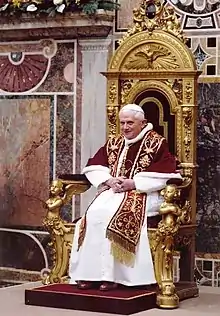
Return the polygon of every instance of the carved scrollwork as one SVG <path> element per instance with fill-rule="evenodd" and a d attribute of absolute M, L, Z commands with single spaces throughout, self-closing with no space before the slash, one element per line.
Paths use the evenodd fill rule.
<path fill-rule="evenodd" d="M 72 246 L 72 241 L 74 233 L 74 225 L 69 226 L 69 224 L 66 224 L 67 226 L 63 223 L 60 225 L 59 219 L 55 225 L 62 226 L 64 226 L 59 230 L 61 234 L 57 235 L 55 229 L 51 227 L 51 231 L 44 221 L 44 224 L 50 232 L 51 240 L 49 244 L 52 250 L 53 268 L 46 273 L 42 274 L 42 280 L 43 284 L 59 283 L 66 282 L 67 274 L 68 274 L 69 258 Z"/>
<path fill-rule="evenodd" d="M 181 79 L 165 79 L 167 80 L 163 80 L 163 81 L 170 89 L 175 94 L 177 101 L 174 109 L 177 114 L 176 136 L 176 153 L 178 157 L 181 157 L 181 150 L 182 142 L 181 144 L 182 130 L 182 119 L 181 115 L 180 106 L 183 102 L 183 80 Z M 174 103 L 173 101 L 170 102 Z"/>
<path fill-rule="evenodd" d="M 50 232 L 51 240 L 49 244 L 52 250 L 53 268 L 46 273 L 44 273 L 42 277 L 42 281 L 44 284 L 57 283 L 63 282 L 63 276 L 67 275 L 69 257 L 72 245 L 72 241 L 74 232 L 74 225 L 69 224 L 67 223 L 59 217 L 52 219 L 48 219 L 48 213 L 47 216 L 44 220 L 43 224 L 48 230 Z"/>
<path fill-rule="evenodd" d="M 115 83 L 113 83 L 110 85 L 109 92 L 109 101 L 110 99 L 111 103 L 114 103 L 115 99 L 116 101 L 117 93 L 117 88 Z"/>
<path fill-rule="evenodd" d="M 128 30 L 124 37 L 120 41 L 119 39 L 119 44 L 121 44 L 129 37 L 139 32 L 146 31 L 150 34 L 155 30 L 162 30 L 167 32 L 175 36 L 183 42 L 185 43 L 186 39 L 184 35 L 182 30 L 181 25 L 174 10 L 172 6 L 164 6 L 160 0 L 142 0 L 140 7 L 133 10 L 133 26 L 130 28 Z"/>
<path fill-rule="evenodd" d="M 179 304 L 179 298 L 177 294 L 176 293 L 175 285 L 171 282 L 167 281 L 164 281 L 162 284 L 160 289 L 161 291 L 162 292 L 157 295 L 157 305 L 161 307 L 162 308 L 176 308 Z"/>
<path fill-rule="evenodd" d="M 162 29 L 175 36 L 185 43 L 186 43 L 187 40 L 182 30 L 180 22 L 178 19 L 173 7 L 169 6 L 165 6 L 161 18 L 162 25 Z"/>
<path fill-rule="evenodd" d="M 190 202 L 187 200 L 182 204 L 181 190 L 190 185 L 190 182 L 186 180 L 183 184 L 178 186 L 175 184 L 168 184 L 161 192 L 161 194 L 164 198 L 164 202 L 162 203 L 159 211 L 162 216 L 162 218 L 156 230 L 149 230 L 148 235 L 149 233 L 150 244 L 154 261 L 155 273 L 160 290 L 160 292 L 157 296 L 157 304 L 161 307 L 173 308 L 178 306 L 179 299 L 176 293 L 175 286 L 173 282 L 173 265 L 174 245 L 179 245 L 179 243 L 186 245 L 190 242 L 188 235 L 184 235 L 178 234 L 180 228 L 182 224 L 189 224 L 191 220 L 191 213 L 192 211 Z"/>
<path fill-rule="evenodd" d="M 155 268 L 155 272 L 158 283 L 160 288 L 160 292 L 157 296 L 157 304 L 161 307 L 165 307 L 173 308 L 178 306 L 179 300 L 175 290 L 175 286 L 173 282 L 173 263 L 174 243 L 174 239 L 179 229 L 180 225 L 180 218 L 182 215 L 182 210 L 176 201 L 179 201 L 181 192 L 179 188 L 174 184 L 168 184 L 165 189 L 161 190 L 161 194 L 164 198 L 164 202 L 162 203 L 159 211 L 162 216 L 162 219 L 158 225 L 155 235 L 150 234 L 154 239 L 153 244 L 151 241 L 151 246 L 153 251 L 153 255 Z"/>
<path fill-rule="evenodd" d="M 188 82 L 185 87 L 185 98 L 188 104 L 189 102 L 190 104 L 190 102 L 192 99 L 193 93 L 192 86 L 190 82 Z"/>
<path fill-rule="evenodd" d="M 191 130 L 191 125 L 193 117 L 192 110 L 191 108 L 187 107 L 183 107 L 182 111 L 182 115 L 184 124 L 184 132 L 185 134 L 183 139 L 185 151 L 185 156 L 187 160 L 190 158 L 191 146 L 192 139 Z"/>
<path fill-rule="evenodd" d="M 192 219 L 192 209 L 191 202 L 188 200 L 186 200 L 184 204 L 181 208 L 182 213 L 179 217 L 179 219 L 178 217 L 180 223 L 184 225 L 190 224 Z"/>
<path fill-rule="evenodd" d="M 132 103 L 134 99 L 138 96 L 137 95 L 149 89 L 153 89 L 157 91 L 163 91 L 169 101 L 169 102 L 171 106 L 171 111 L 175 113 L 177 111 L 178 105 L 177 99 L 173 91 L 161 80 L 147 80 L 145 81 L 137 80 L 130 90 L 128 94 L 126 96 L 126 100 L 128 103 Z"/>
<path fill-rule="evenodd" d="M 57 45 L 56 41 L 55 41 L 51 39 L 43 39 L 45 40 L 41 40 L 40 44 L 42 45 L 43 49 L 43 53 L 45 57 L 50 58 L 54 57 L 57 51 Z"/>
<path fill-rule="evenodd" d="M 49 214 L 47 214 L 47 216 L 43 221 L 43 225 L 49 230 L 53 230 L 53 234 L 57 236 L 63 236 L 71 232 L 71 228 L 70 227 L 66 227 L 65 224 L 67 224 L 67 222 L 63 220 L 58 216 L 59 217 L 54 217 L 53 219 L 49 218 Z"/>
<path fill-rule="evenodd" d="M 192 168 L 188 168 L 184 167 L 182 171 L 182 175 L 184 178 L 185 179 L 192 182 L 193 173 L 193 169 Z"/>
<path fill-rule="evenodd" d="M 166 70 L 179 68 L 179 65 L 175 56 L 171 53 L 169 49 L 163 46 L 159 45 L 152 44 L 150 45 L 146 45 L 139 48 L 134 51 L 128 59 L 127 63 L 124 65 L 125 69 L 130 70 L 150 70 L 148 69 L 160 70 L 164 69 Z"/>
<path fill-rule="evenodd" d="M 51 271 L 47 271 L 47 273 L 44 273 L 42 277 L 43 278 L 42 282 L 46 284 L 64 282 L 65 278 L 63 279 L 67 274 L 68 271 L 69 257 L 71 249 L 75 225 L 71 223 L 68 223 L 61 218 L 60 214 L 62 206 L 67 203 L 71 200 L 73 195 L 83 192 L 89 188 L 88 184 L 80 182 L 76 183 L 69 181 L 63 181 L 59 179 L 52 181 L 50 189 L 50 197 L 45 203 L 45 208 L 47 212 L 45 219 L 43 220 L 43 224 L 47 229 L 50 233 L 51 240 L 50 245 L 52 249 L 53 259 L 53 267 Z"/>
<path fill-rule="evenodd" d="M 169 86 L 175 94 L 177 98 L 178 102 L 178 104 L 182 104 L 183 102 L 183 88 L 182 79 L 168 79 L 163 81 L 168 85 L 166 86 Z"/>
<path fill-rule="evenodd" d="M 166 219 L 166 221 L 161 221 L 158 225 L 157 235 L 161 237 L 160 238 L 162 237 L 163 240 L 162 249 L 164 251 L 165 267 L 167 269 L 169 269 L 170 265 L 172 264 L 173 252 L 174 239 L 173 238 L 174 236 L 177 232 L 179 228 L 178 222 L 177 221 L 175 225 L 168 225 L 174 220 L 173 216 L 167 216 Z M 167 222 L 169 221 L 170 223 L 168 224 Z"/>
<path fill-rule="evenodd" d="M 191 136 L 191 132 L 188 130 L 187 129 L 185 135 L 184 139 L 185 155 L 187 160 L 189 159 L 190 155 L 190 149 L 192 140 Z"/>
<path fill-rule="evenodd" d="M 116 127 L 117 129 L 117 118 L 118 108 L 115 106 L 109 106 L 107 107 L 108 123 L 108 134 L 111 138 L 111 136 L 115 136 L 117 132 Z"/>
<path fill-rule="evenodd" d="M 127 97 L 129 94 L 129 93 L 133 87 L 138 81 L 139 80 L 135 80 L 131 79 L 129 80 L 122 80 L 121 83 L 121 104 L 124 105 L 127 103 Z"/>
<path fill-rule="evenodd" d="M 155 256 L 156 250 L 160 241 L 160 237 L 157 233 L 157 230 L 155 229 L 148 229 L 148 235 L 150 246 L 151 251 L 152 255 L 153 261 L 155 261 Z M 158 282 L 160 282 L 160 277 L 159 280 L 156 276 Z M 157 276 L 157 271 L 155 271 L 156 273 Z M 157 270 L 156 268 L 155 270 Z"/>

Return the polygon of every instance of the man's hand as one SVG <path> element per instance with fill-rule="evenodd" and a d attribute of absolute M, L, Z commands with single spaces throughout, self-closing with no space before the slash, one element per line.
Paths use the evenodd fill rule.
<path fill-rule="evenodd" d="M 121 191 L 122 189 L 121 193 L 122 192 L 130 191 L 135 189 L 135 184 L 134 180 L 130 179 L 126 179 L 122 182 L 121 187 Z"/>
<path fill-rule="evenodd" d="M 134 180 L 130 179 L 126 179 L 125 177 L 114 177 L 116 178 L 111 178 L 105 182 L 105 185 L 107 185 L 112 189 L 114 193 L 120 193 L 133 190 L 135 189 L 135 185 Z"/>
<path fill-rule="evenodd" d="M 123 182 L 126 178 L 124 177 L 114 177 L 116 178 L 111 178 L 105 182 L 105 185 L 110 186 L 108 187 L 112 188 L 113 192 L 115 192 L 115 193 L 119 191 L 116 191 L 120 188 L 121 188 L 122 181 Z"/>
<path fill-rule="evenodd" d="M 120 193 L 133 190 L 135 189 L 135 185 L 134 180 L 130 179 L 122 178 L 120 178 L 120 182 L 116 182 L 112 188 L 113 192 L 116 193 Z"/>

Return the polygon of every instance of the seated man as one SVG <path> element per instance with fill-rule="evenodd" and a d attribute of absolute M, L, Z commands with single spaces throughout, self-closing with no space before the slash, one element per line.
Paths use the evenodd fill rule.
<path fill-rule="evenodd" d="M 151 123 L 147 123 L 142 108 L 134 104 L 129 104 L 122 108 L 119 115 L 121 135 L 109 138 L 106 144 L 100 148 L 93 158 L 89 159 L 88 163 L 83 172 L 91 183 L 97 188 L 96 196 L 88 208 L 84 216 L 77 222 L 74 237 L 71 255 L 69 272 L 72 284 L 76 282 L 79 288 L 87 289 L 93 286 L 97 280 L 101 283 L 100 290 L 105 290 L 116 288 L 119 283 L 128 286 L 136 286 L 156 283 L 147 230 L 153 219 L 158 218 L 159 207 L 162 202 L 159 192 L 164 188 L 168 179 L 173 178 L 181 178 L 180 174 L 176 172 L 176 160 L 169 152 L 166 140 L 154 131 Z"/>

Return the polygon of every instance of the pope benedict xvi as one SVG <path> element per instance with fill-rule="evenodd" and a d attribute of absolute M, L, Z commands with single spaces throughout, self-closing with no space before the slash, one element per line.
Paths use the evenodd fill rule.
<path fill-rule="evenodd" d="M 83 172 L 91 183 L 97 188 L 97 194 L 81 219 L 77 221 L 70 261 L 70 283 L 75 284 L 82 289 L 89 289 L 99 281 L 101 291 L 116 288 L 119 283 L 128 286 L 136 286 L 156 283 L 152 259 L 147 232 L 147 228 L 153 220 L 158 217 L 158 212 L 162 199 L 159 193 L 165 186 L 168 179 L 173 178 L 181 178 L 180 174 L 176 172 L 176 159 L 170 154 L 165 138 L 155 132 L 151 123 L 146 120 L 142 108 L 134 104 L 128 104 L 121 109 L 119 115 L 121 135 L 109 138 L 105 145 L 98 150 L 94 157 L 89 159 L 88 163 Z"/>

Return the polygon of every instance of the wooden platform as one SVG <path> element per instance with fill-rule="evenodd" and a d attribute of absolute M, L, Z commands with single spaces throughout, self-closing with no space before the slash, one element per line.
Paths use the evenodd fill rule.
<path fill-rule="evenodd" d="M 68 309 L 87 311 L 99 312 L 116 314 L 129 315 L 154 308 L 156 307 L 157 286 L 152 286 L 143 288 L 139 287 L 130 288 L 126 287 L 120 287 L 112 291 L 102 292 L 97 289 L 85 290 L 80 290 L 75 286 L 67 284 L 51 284 L 53 285 L 43 286 L 25 291 L 25 304 L 30 305 Z M 198 289 L 194 283 L 186 283 L 177 285 L 177 293 L 181 300 L 198 295 Z"/>

